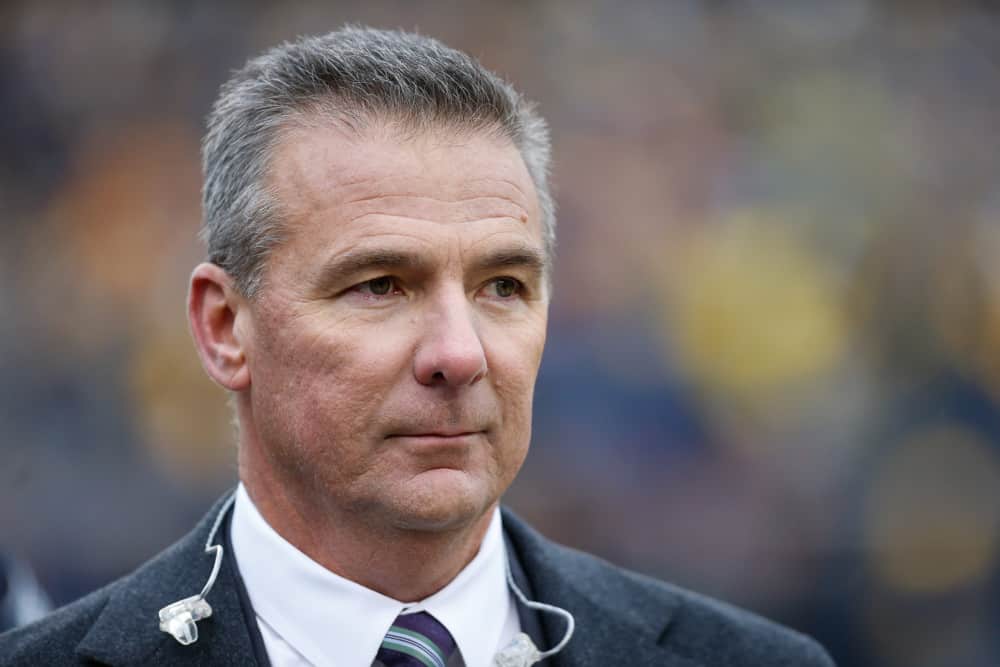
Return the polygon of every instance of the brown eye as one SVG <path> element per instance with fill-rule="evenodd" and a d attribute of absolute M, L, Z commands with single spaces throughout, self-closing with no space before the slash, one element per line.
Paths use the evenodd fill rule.
<path fill-rule="evenodd" d="M 495 290 L 498 297 L 507 298 L 514 296 L 518 291 L 519 283 L 515 279 L 509 278 L 499 278 L 495 280 Z"/>
<path fill-rule="evenodd" d="M 387 295 L 392 290 L 393 284 L 392 278 L 386 276 L 367 281 L 367 285 L 371 293 L 378 296 Z"/>

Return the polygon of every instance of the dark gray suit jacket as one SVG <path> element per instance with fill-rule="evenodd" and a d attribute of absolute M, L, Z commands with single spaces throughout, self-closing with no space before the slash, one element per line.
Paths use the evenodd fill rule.
<path fill-rule="evenodd" d="M 746 612 L 611 565 L 596 558 L 549 542 L 505 509 L 504 526 L 514 574 L 527 597 L 568 609 L 575 616 L 576 632 L 563 652 L 543 663 L 547 667 L 590 667 L 623 665 L 637 667 L 832 667 L 832 661 L 814 641 Z M 73 665 L 266 665 L 266 653 L 232 553 L 228 549 L 215 585 L 207 597 L 215 613 L 198 624 L 199 640 L 186 647 L 158 629 L 158 610 L 169 603 L 198 593 L 207 579 L 214 559 L 202 550 L 222 500 L 190 534 L 133 573 L 31 624 L 0 636 L 0 666 Z M 537 615 L 521 607 L 521 624 L 543 651 L 562 637 L 562 621 L 548 614 Z"/>

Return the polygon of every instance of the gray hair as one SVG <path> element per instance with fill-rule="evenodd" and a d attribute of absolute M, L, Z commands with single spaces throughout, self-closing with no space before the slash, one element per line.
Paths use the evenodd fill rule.
<path fill-rule="evenodd" d="M 202 145 L 204 179 L 202 236 L 208 246 L 209 260 L 226 270 L 241 293 L 251 298 L 260 288 L 267 255 L 283 239 L 278 202 L 265 186 L 270 159 L 283 130 L 294 120 L 320 112 L 332 114 L 354 129 L 371 120 L 392 119 L 416 130 L 444 127 L 462 128 L 507 138 L 518 148 L 539 196 L 545 249 L 551 261 L 555 239 L 555 209 L 549 188 L 550 143 L 546 123 L 513 87 L 469 56 L 428 37 L 404 32 L 347 27 L 328 34 L 285 43 L 250 61 L 224 85 L 208 119 L 208 129 Z"/>

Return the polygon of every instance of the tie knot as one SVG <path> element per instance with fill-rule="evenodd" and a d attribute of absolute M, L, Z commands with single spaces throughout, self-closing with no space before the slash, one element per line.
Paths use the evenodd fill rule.
<path fill-rule="evenodd" d="M 427 612 L 418 612 L 398 616 L 384 638 L 372 667 L 449 667 L 449 660 L 456 652 L 456 644 L 450 633 L 443 625 Z"/>

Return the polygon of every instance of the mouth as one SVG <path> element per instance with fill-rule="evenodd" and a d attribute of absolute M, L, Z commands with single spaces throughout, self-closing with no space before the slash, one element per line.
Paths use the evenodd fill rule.
<path fill-rule="evenodd" d="M 482 430 L 443 430 L 445 431 L 408 432 L 389 434 L 385 439 L 410 442 L 414 444 L 435 445 L 462 444 L 469 443 L 486 432 Z"/>

